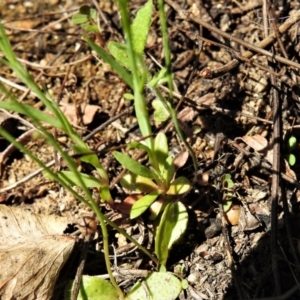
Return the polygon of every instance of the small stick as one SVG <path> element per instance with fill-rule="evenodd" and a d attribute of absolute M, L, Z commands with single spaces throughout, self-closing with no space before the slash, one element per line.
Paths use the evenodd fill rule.
<path fill-rule="evenodd" d="M 199 40 L 210 43 L 224 49 L 232 54 L 232 55 L 237 57 L 238 59 L 243 61 L 249 64 L 257 67 L 266 72 L 267 72 L 266 76 L 270 76 L 270 74 L 274 74 L 274 76 L 278 77 L 278 79 L 291 87 L 296 86 L 300 87 L 297 83 L 293 81 L 289 78 L 287 76 L 283 76 L 282 74 L 275 72 L 269 68 L 256 62 L 253 60 L 251 60 L 235 50 L 232 49 L 225 45 L 205 38 L 200 35 L 189 33 L 182 29 L 177 27 L 177 29 L 183 32 L 192 40 L 198 39 Z M 213 74 L 217 74 L 217 76 L 219 76 L 226 73 L 231 70 L 230 69 L 230 68 L 223 66 L 217 70 L 213 71 Z"/>
<path fill-rule="evenodd" d="M 240 281 L 237 275 L 237 272 L 235 268 L 235 263 L 232 254 L 231 248 L 230 246 L 229 235 L 227 227 L 227 223 L 225 219 L 222 202 L 222 193 L 221 188 L 222 184 L 220 180 L 217 184 L 216 190 L 219 206 L 219 210 L 221 215 L 222 223 L 222 234 L 223 236 L 226 253 L 227 254 L 228 264 L 231 270 L 234 283 L 238 296 L 240 300 L 244 299 Z"/>
<path fill-rule="evenodd" d="M 271 90 L 271 97 L 273 120 L 273 157 L 272 166 L 273 172 L 271 186 L 271 255 L 271 260 L 273 275 L 275 286 L 275 291 L 277 296 L 281 294 L 282 292 L 280 275 L 278 263 L 278 249 L 277 245 L 278 223 L 278 219 L 277 214 L 279 197 L 280 175 L 280 170 L 281 166 L 280 162 L 281 134 L 281 106 L 278 89 L 275 76 L 271 73 L 270 78 L 272 87 Z M 263 0 L 263 16 L 264 32 L 265 36 L 269 36 L 268 9 L 267 0 Z M 272 62 L 275 62 L 271 59 L 268 59 L 268 64 L 272 66 L 269 67 L 273 70 Z M 275 38 L 279 35 L 275 30 L 274 34 Z M 275 47 L 273 46 L 271 51 L 275 54 Z"/>
<path fill-rule="evenodd" d="M 3 165 L 5 160 L 11 153 L 15 151 L 16 147 L 12 144 L 11 144 L 1 153 L 0 154 L 0 177 L 2 176 L 3 172 Z M 31 139 L 32 138 L 32 134 L 37 130 L 34 128 L 31 129 L 27 131 L 15 140 L 23 145 L 27 144 Z"/>
<path fill-rule="evenodd" d="M 178 13 L 180 18 L 189 19 L 198 24 L 206 28 L 210 31 L 212 31 L 230 40 L 240 44 L 245 47 L 253 51 L 274 59 L 277 61 L 298 69 L 300 69 L 300 64 L 297 63 L 282 57 L 278 55 L 274 55 L 270 52 L 262 49 L 269 45 L 275 40 L 276 36 L 275 32 L 273 32 L 267 37 L 256 45 L 251 44 L 224 32 L 221 30 L 196 17 L 192 14 L 180 8 L 178 4 L 171 0 L 166 0 L 166 3 L 175 9 Z M 281 34 L 286 32 L 290 27 L 300 20 L 300 9 L 295 15 L 290 17 L 289 19 L 278 28 L 278 30 Z M 234 59 L 225 66 L 230 69 L 236 67 L 238 64 L 238 60 Z M 247 58 L 251 58 L 254 54 L 250 51 L 245 51 L 242 55 Z M 230 68 L 230 64 L 233 66 Z"/>
<path fill-rule="evenodd" d="M 79 298 L 78 297 L 79 292 L 84 268 L 87 256 L 88 249 L 89 243 L 90 238 L 91 240 L 91 236 L 86 236 L 84 240 L 84 242 L 83 246 L 81 250 L 81 254 L 80 261 L 73 284 L 73 288 L 71 296 L 71 300 L 75 300 Z"/>

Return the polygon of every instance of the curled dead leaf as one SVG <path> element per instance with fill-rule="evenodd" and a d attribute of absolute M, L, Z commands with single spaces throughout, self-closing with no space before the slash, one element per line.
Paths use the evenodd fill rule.
<path fill-rule="evenodd" d="M 181 110 L 178 114 L 178 119 L 182 122 L 189 122 L 193 120 L 197 114 L 197 112 L 191 107 L 186 106 L 185 108 Z"/>
<path fill-rule="evenodd" d="M 238 138 L 235 140 L 239 140 L 239 139 L 245 142 L 248 146 L 252 148 L 256 151 L 261 151 L 265 150 L 268 146 L 268 141 L 263 136 L 259 135 L 255 135 L 251 136 L 246 136 Z"/>
<path fill-rule="evenodd" d="M 241 207 L 239 223 L 239 230 L 242 231 L 249 231 L 257 229 L 261 224 L 258 220 L 249 210 L 250 209 L 246 209 L 243 207 Z"/>
<path fill-rule="evenodd" d="M 24 209 L 0 205 L 0 294 L 2 300 L 15 299 L 42 299 L 51 299 L 53 292 L 54 286 L 60 271 L 71 253 L 75 244 L 75 238 L 62 235 L 68 224 L 67 219 L 61 217 L 36 215 Z"/>
<path fill-rule="evenodd" d="M 224 214 L 226 221 L 230 224 L 234 226 L 239 224 L 240 212 L 240 205 L 232 205 L 230 209 L 226 212 Z"/>
<path fill-rule="evenodd" d="M 189 152 L 187 151 L 182 151 L 177 155 L 176 156 L 173 163 L 174 163 L 175 168 L 178 169 L 184 166 L 187 161 L 189 156 Z"/>
<path fill-rule="evenodd" d="M 82 115 L 82 120 L 84 125 L 86 125 L 90 124 L 93 120 L 95 116 L 95 114 L 99 111 L 100 107 L 95 105 L 81 105 L 79 109 L 79 110 Z M 76 110 L 76 106 L 73 104 L 62 104 L 60 107 L 62 111 L 70 122 L 74 125 L 79 125 L 80 120 L 78 120 L 78 114 Z"/>

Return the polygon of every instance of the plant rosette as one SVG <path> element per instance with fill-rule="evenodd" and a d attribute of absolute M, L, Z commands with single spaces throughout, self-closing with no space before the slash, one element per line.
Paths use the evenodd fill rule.
<path fill-rule="evenodd" d="M 113 152 L 114 156 L 123 167 L 127 168 L 131 172 L 124 175 L 121 180 L 121 184 L 123 188 L 136 194 L 127 197 L 123 203 L 128 211 L 131 205 L 130 218 L 133 219 L 139 216 L 149 209 L 151 214 L 150 219 L 155 221 L 156 226 L 155 239 L 155 251 L 162 265 L 165 265 L 167 260 L 169 251 L 174 243 L 182 236 L 187 226 L 188 216 L 185 206 L 179 200 L 190 190 L 191 185 L 188 179 L 184 177 L 176 177 L 176 171 L 173 157 L 169 156 L 169 151 L 167 138 L 165 134 L 161 132 L 155 138 L 153 151 L 143 143 L 132 142 L 128 147 L 135 148 L 146 150 L 148 154 L 151 168 L 142 165 L 125 154 L 118 152 Z"/>
<path fill-rule="evenodd" d="M 151 207 L 152 209 L 151 213 L 152 215 L 151 219 L 155 219 L 159 214 L 165 203 L 176 201 L 190 190 L 191 186 L 189 180 L 185 177 L 180 177 L 176 178 L 176 172 L 173 157 L 169 156 L 168 142 L 164 133 L 160 132 L 155 139 L 154 146 L 154 152 L 144 144 L 136 142 L 129 144 L 129 148 L 137 148 L 145 150 L 151 159 L 152 168 L 145 167 L 125 154 L 115 151 L 113 155 L 123 167 L 127 168 L 131 172 L 124 175 L 121 180 L 122 187 L 126 190 L 136 194 L 143 195 L 134 198 L 130 197 L 125 199 L 127 203 L 133 203 L 130 213 L 130 217 L 133 219 L 139 216 Z"/>

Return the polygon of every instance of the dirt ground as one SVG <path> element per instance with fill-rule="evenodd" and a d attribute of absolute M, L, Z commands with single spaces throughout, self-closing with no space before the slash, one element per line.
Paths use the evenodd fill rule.
<path fill-rule="evenodd" d="M 172 57 L 178 116 L 186 137 L 196 153 L 199 169 L 196 183 L 183 201 L 189 212 L 189 225 L 184 237 L 171 251 L 168 267 L 171 271 L 180 264 L 185 266 L 184 277 L 189 281 L 189 288 L 180 295 L 180 299 L 299 299 L 300 260 L 300 199 L 298 178 L 300 174 L 299 141 L 293 150 L 287 147 L 291 135 L 300 140 L 300 89 L 299 58 L 300 48 L 300 22 L 295 22 L 286 30 L 283 25 L 300 11 L 300 3 L 296 0 L 274 0 L 264 13 L 262 0 L 222 1 L 212 0 L 166 1 L 166 8 Z M 112 123 L 110 119 L 130 108 L 131 104 L 122 97 L 129 89 L 106 64 L 96 58 L 81 37 L 81 29 L 71 22 L 71 17 L 83 3 L 92 5 L 96 2 L 72 0 L 29 1 L 5 0 L 0 5 L 0 16 L 17 56 L 35 78 L 37 83 L 63 105 L 77 131 L 84 136 L 108 120 L 107 125 L 87 142 L 92 150 L 99 151 L 99 156 L 113 182 L 122 169 L 112 158 L 110 147 L 123 145 L 140 136 L 134 114 L 131 110 Z M 15 184 L 37 169 L 37 165 L 17 151 L 12 151 L 1 162 L 0 198 L 3 204 L 22 207 L 35 212 L 79 219 L 90 212 L 84 206 L 56 184 L 43 177 L 41 173 L 22 183 Z M 148 258 L 112 230 L 110 230 L 112 263 L 117 260 L 116 270 L 120 272 L 129 264 L 133 270 L 151 271 L 153 266 Z M 137 221 L 103 206 L 103 212 L 146 246 L 153 247 L 151 222 L 144 216 Z M 98 1 L 103 47 L 109 40 L 122 41 L 122 35 L 117 11 L 113 1 Z M 147 64 L 154 73 L 164 62 L 157 10 L 155 11 L 146 49 Z M 6 85 L 25 103 L 44 110 L 43 104 L 5 67 L 1 65 L 0 76 L 16 85 Z M 84 274 L 106 274 L 101 247 L 101 238 L 90 242 Z M 78 242 L 78 246 L 61 273 L 52 299 L 61 299 L 66 280 L 74 278 L 83 242 Z M 25 145 L 46 163 L 55 158 L 54 150 L 41 139 L 29 137 Z M 230 174 L 234 183 L 232 208 L 223 218 L 219 208 L 229 191 L 219 183 L 223 174 Z M 171 123 L 161 124 L 152 123 L 157 132 L 166 128 L 172 152 L 177 153 L 184 149 Z M 257 52 L 263 48 L 274 55 L 268 59 L 267 54 L 261 52 L 252 57 L 243 54 L 249 49 L 241 41 L 256 45 L 275 29 L 275 38 L 266 46 L 259 45 Z M 29 128 L 12 118 L 0 123 L 17 137 L 27 132 Z M 135 272 L 117 277 L 120 284 L 126 292 L 137 281 Z M 193 181 L 193 166 L 190 158 L 179 173 Z M 127 196 L 117 183 L 111 188 L 115 201 L 121 201 Z M 62 145 L 68 145 L 68 137 L 50 128 L 51 132 Z M 133 16 L 145 1 L 130 1 L 130 10 Z M 291 166 L 283 160 L 292 152 L 297 162 Z M 3 154 L 9 145 L 1 138 L 0 150 Z M 149 101 L 149 113 L 154 113 L 150 103 L 154 96 L 146 90 Z M 88 108 L 82 112 L 86 119 L 78 116 L 79 106 Z M 239 63 L 233 68 L 226 65 L 235 59 Z M 81 169 L 87 173 L 93 170 L 82 164 Z"/>

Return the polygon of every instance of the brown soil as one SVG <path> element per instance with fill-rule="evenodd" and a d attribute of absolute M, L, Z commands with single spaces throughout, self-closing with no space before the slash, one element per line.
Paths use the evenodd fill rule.
<path fill-rule="evenodd" d="M 188 279 L 190 287 L 181 294 L 179 299 L 260 299 L 299 299 L 300 293 L 296 288 L 300 270 L 300 237 L 299 232 L 300 222 L 298 182 L 300 159 L 289 169 L 282 160 L 289 152 L 286 144 L 291 134 L 298 138 L 300 121 L 299 108 L 299 69 L 291 64 L 299 62 L 300 37 L 299 21 L 264 49 L 284 58 L 286 52 L 288 64 L 269 59 L 260 53 L 249 60 L 239 60 L 239 65 L 218 75 L 216 71 L 248 49 L 244 46 L 194 22 L 182 11 L 188 11 L 207 24 L 250 44 L 256 44 L 265 38 L 261 0 L 238 1 L 180 1 L 166 6 L 176 92 L 185 96 L 178 107 L 179 117 L 186 136 L 197 156 L 199 167 L 198 181 L 183 201 L 188 208 L 190 219 L 186 234 L 171 252 L 168 269 L 172 271 L 178 264 L 185 265 L 184 278 Z M 81 38 L 81 30 L 71 22 L 71 17 L 85 1 L 54 0 L 26 2 L 7 0 L 2 5 L 0 15 L 16 54 L 22 60 L 38 84 L 60 103 L 76 107 L 96 104 L 98 111 L 90 117 L 87 124 L 73 112 L 74 126 L 83 137 L 106 121 L 130 107 L 131 103 L 123 100 L 123 94 L 129 90 L 108 65 L 95 58 L 88 46 Z M 13 151 L 2 161 L 0 195 L 3 204 L 24 207 L 38 213 L 55 214 L 79 219 L 91 213 L 86 207 L 58 185 L 40 174 L 14 188 L 9 187 L 37 169 L 37 165 L 17 151 Z M 128 113 L 96 134 L 88 142 L 92 150 L 102 150 L 99 156 L 113 182 L 121 170 L 107 149 L 121 145 L 140 136 L 134 113 Z M 125 264 L 130 264 L 131 268 L 150 271 L 153 267 L 148 258 L 110 230 L 112 263 L 115 254 L 120 274 Z M 143 244 L 153 247 L 151 222 L 145 216 L 136 222 L 103 206 L 103 211 L 138 240 L 143 236 Z M 109 40 L 122 40 L 122 35 L 114 1 L 100 1 L 102 37 L 104 46 Z M 152 58 L 164 65 L 157 12 L 155 11 L 146 50 L 146 59 L 153 74 L 159 68 Z M 222 219 L 218 203 L 228 195 L 228 189 L 222 185 L 220 177 L 230 173 L 234 184 L 234 201 L 236 210 L 242 215 L 231 225 L 226 224 L 226 216 Z M 299 1 L 281 0 L 272 5 L 268 12 L 273 12 L 276 19 L 268 24 L 270 30 L 283 24 L 287 18 L 300 10 Z M 106 274 L 101 250 L 102 243 L 100 238 L 91 241 L 84 274 Z M 43 106 L 6 67 L 1 67 L 0 76 L 20 87 L 9 87 L 19 100 L 43 110 Z M 54 150 L 42 140 L 30 136 L 25 145 L 45 163 L 55 158 Z M 65 266 L 53 299 L 61 299 L 65 281 L 74 277 L 79 262 L 80 246 L 72 261 Z M 18 138 L 30 129 L 15 118 L 0 123 Z M 171 149 L 176 153 L 184 149 L 170 124 L 154 124 L 158 132 L 167 126 Z M 273 150 L 269 161 L 267 151 L 261 151 L 241 136 L 260 136 Z M 133 274 L 117 278 L 126 292 L 138 280 Z M 193 166 L 190 158 L 179 173 L 193 181 Z M 126 194 L 117 183 L 111 191 L 116 201 L 124 199 Z M 63 133 L 48 128 L 62 145 L 68 145 L 69 140 Z M 130 11 L 134 14 L 144 1 L 130 1 Z M 277 159 L 282 162 L 279 174 L 272 162 Z M 0 146 L 3 154 L 9 144 L 2 140 Z M 272 203 L 278 200 L 278 208 L 271 214 Z M 92 171 L 87 165 L 78 166 L 87 173 Z M 280 122 L 279 141 L 274 130 Z M 299 144 L 292 152 L 299 158 Z M 64 168 L 64 162 L 56 164 L 55 168 Z M 270 22 L 272 14 L 264 17 Z M 272 261 L 277 261 L 277 270 L 273 265 Z M 273 226 L 277 220 L 278 232 Z M 149 94 L 149 102 L 154 96 Z M 276 112 L 276 102 L 280 106 Z M 152 113 L 151 103 L 148 111 Z"/>

